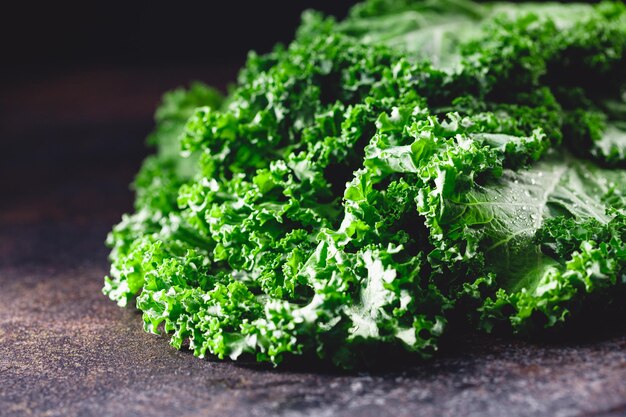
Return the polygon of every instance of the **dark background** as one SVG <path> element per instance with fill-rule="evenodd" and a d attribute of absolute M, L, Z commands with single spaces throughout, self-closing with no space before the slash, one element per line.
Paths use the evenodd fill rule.
<path fill-rule="evenodd" d="M 269 52 L 276 43 L 288 43 L 293 37 L 303 10 L 313 8 L 338 17 L 344 16 L 353 1 L 233 1 L 193 1 L 160 2 L 139 1 L 53 2 L 24 1 L 4 4 L 0 10 L 0 135 L 0 191 L 13 193 L 0 199 L 0 210 L 26 199 L 33 204 L 45 194 L 54 194 L 70 180 L 85 178 L 86 172 L 105 168 L 116 172 L 125 167 L 124 178 L 120 179 L 125 190 L 142 159 L 150 151 L 144 147 L 144 139 L 153 126 L 152 115 L 164 91 L 199 80 L 225 91 L 228 84 L 235 81 L 239 69 L 245 62 L 248 51 Z M 54 184 L 44 184 L 40 180 L 42 173 Z M 123 209 L 130 210 L 131 194 Z"/>
<path fill-rule="evenodd" d="M 132 65 L 137 66 L 210 65 L 243 62 L 249 49 L 266 53 L 276 42 L 288 42 L 292 37 L 304 9 L 313 8 L 342 18 L 354 1 L 336 0 L 313 1 L 309 0 L 285 1 L 233 1 L 187 1 L 165 2 L 132 1 L 126 2 L 84 2 L 80 3 L 48 2 L 41 4 L 27 0 L 4 10 L 3 22 L 0 26 L 4 67 L 15 75 L 33 76 L 52 69 L 59 71 L 72 67 Z"/>

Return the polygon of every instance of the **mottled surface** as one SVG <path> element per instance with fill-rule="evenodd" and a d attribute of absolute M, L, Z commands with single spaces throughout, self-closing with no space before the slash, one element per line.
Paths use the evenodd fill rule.
<path fill-rule="evenodd" d="M 143 155 L 143 138 L 151 126 L 150 115 L 159 91 L 183 80 L 172 73 L 93 72 L 42 80 L 40 84 L 4 89 L 0 101 L 1 142 L 4 149 L 0 163 L 0 394 L 0 416 L 44 415 L 49 416 L 395 416 L 626 416 L 626 333 L 617 331 L 587 343 L 575 342 L 544 345 L 480 336 L 456 342 L 431 363 L 396 364 L 393 371 L 349 374 L 319 370 L 317 365 L 273 369 L 249 363 L 238 364 L 194 358 L 188 351 L 175 351 L 164 338 L 142 333 L 140 316 L 131 309 L 119 309 L 99 292 L 108 266 L 103 241 L 108 230 L 131 205 L 132 196 L 126 188 Z"/>

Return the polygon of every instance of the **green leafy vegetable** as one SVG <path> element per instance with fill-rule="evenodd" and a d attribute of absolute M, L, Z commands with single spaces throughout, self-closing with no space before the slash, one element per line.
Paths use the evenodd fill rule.
<path fill-rule="evenodd" d="M 526 333 L 567 325 L 568 319 L 596 307 L 608 316 L 621 307 L 626 278 L 626 7 L 617 1 L 597 4 L 475 3 L 464 0 L 366 0 L 342 22 L 308 11 L 293 43 L 262 56 L 251 53 L 234 90 L 226 99 L 202 84 L 167 94 L 157 114 L 157 129 L 150 139 L 158 152 L 146 160 L 135 182 L 136 210 L 113 229 L 106 242 L 112 247 L 110 275 L 105 278 L 104 293 L 123 307 L 135 298 L 148 332 L 167 332 L 177 349 L 187 342 L 196 355 L 237 358 L 245 352 L 278 364 L 286 354 L 314 353 L 344 367 L 358 366 L 365 354 L 380 346 L 398 346 L 427 358 L 435 352 L 450 320 L 464 316 L 463 323 L 488 331 L 495 328 Z"/>

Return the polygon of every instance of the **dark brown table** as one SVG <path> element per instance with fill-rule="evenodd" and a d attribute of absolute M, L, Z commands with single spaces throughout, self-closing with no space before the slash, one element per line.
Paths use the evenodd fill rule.
<path fill-rule="evenodd" d="M 311 365 L 287 366 L 274 369 L 250 363 L 233 363 L 194 358 L 189 352 L 171 349 L 166 338 L 143 333 L 140 315 L 132 309 L 120 309 L 101 294 L 102 277 L 108 270 L 104 240 L 109 229 L 133 204 L 128 185 L 147 151 L 142 142 L 151 127 L 151 114 L 161 92 L 196 77 L 222 86 L 235 75 L 232 67 L 208 68 L 162 68 L 86 69 L 19 79 L 0 87 L 0 374 L 0 416 L 8 416 L 334 416 L 556 416 L 626 416 L 626 331 L 615 330 L 591 341 L 541 344 L 478 335 L 456 342 L 430 363 L 401 363 L 386 371 L 345 374 Z"/>

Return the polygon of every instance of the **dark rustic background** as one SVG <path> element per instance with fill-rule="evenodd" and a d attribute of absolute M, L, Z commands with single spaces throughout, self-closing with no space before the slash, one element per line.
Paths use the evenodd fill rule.
<path fill-rule="evenodd" d="M 62 2 L 41 6 L 28 1 L 3 12 L 0 39 L 3 62 L 0 75 L 0 416 L 245 416 L 537 416 L 626 416 L 626 331 L 614 329 L 585 342 L 567 341 L 547 345 L 481 336 L 454 341 L 432 363 L 398 362 L 389 370 L 344 374 L 320 368 L 318 364 L 289 365 L 273 369 L 251 363 L 233 363 L 195 359 L 189 352 L 169 348 L 166 338 L 147 335 L 141 329 L 141 317 L 131 309 L 119 309 L 99 292 L 108 266 L 103 242 L 108 231 L 133 204 L 128 185 L 147 151 L 143 139 L 152 127 L 152 113 L 162 92 L 197 79 L 223 88 L 233 80 L 249 49 L 267 52 L 276 41 L 289 41 L 302 9 L 311 6 L 340 16 L 346 13 L 347 1 L 231 2 L 217 6 L 182 1 L 163 7 L 148 2 L 67 4 Z"/>

